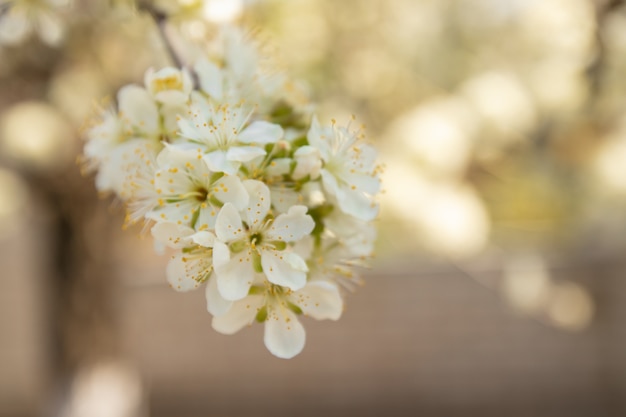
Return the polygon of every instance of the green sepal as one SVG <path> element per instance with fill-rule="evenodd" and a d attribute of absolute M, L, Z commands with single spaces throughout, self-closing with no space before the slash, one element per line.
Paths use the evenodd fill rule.
<path fill-rule="evenodd" d="M 198 208 L 193 211 L 193 212 L 191 220 L 190 225 L 191 228 L 195 228 L 195 226 L 198 220 L 200 213 L 200 209 Z"/>
<path fill-rule="evenodd" d="M 260 286 L 254 286 L 250 287 L 248 295 L 254 295 L 263 294 L 265 290 L 265 288 Z"/>
<path fill-rule="evenodd" d="M 270 241 L 269 244 L 273 245 L 276 250 L 281 251 L 286 249 L 287 245 L 287 243 L 283 241 Z"/>
<path fill-rule="evenodd" d="M 211 195 L 209 199 L 209 201 L 211 204 L 212 205 L 221 208 L 224 204 L 218 198 L 213 195 Z"/>
<path fill-rule="evenodd" d="M 239 240 L 230 244 L 230 249 L 233 253 L 237 253 L 241 252 L 247 248 L 249 243 L 244 240 Z"/>
<path fill-rule="evenodd" d="M 303 314 L 303 312 L 301 308 L 295 304 L 291 302 L 288 302 L 287 305 L 288 308 L 296 314 L 299 315 Z"/>
<path fill-rule="evenodd" d="M 309 145 L 308 140 L 306 136 L 301 136 L 292 141 L 293 149 L 297 149 L 303 146 L 305 146 Z"/>
<path fill-rule="evenodd" d="M 260 254 L 256 251 L 252 251 L 252 262 L 254 270 L 258 273 L 262 273 L 263 271 L 262 265 L 261 258 Z"/>
<path fill-rule="evenodd" d="M 225 175 L 223 172 L 217 172 L 212 174 L 211 175 L 209 180 L 210 182 L 210 184 L 212 184 L 217 181 Z"/>
<path fill-rule="evenodd" d="M 266 321 L 268 315 L 267 308 L 266 306 L 263 306 L 257 313 L 255 317 L 255 320 L 260 323 L 262 323 L 265 321 Z"/>

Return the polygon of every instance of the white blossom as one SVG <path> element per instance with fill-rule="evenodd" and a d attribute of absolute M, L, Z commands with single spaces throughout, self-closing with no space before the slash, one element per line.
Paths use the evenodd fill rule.
<path fill-rule="evenodd" d="M 280 358 L 289 359 L 300 353 L 305 345 L 305 331 L 297 316 L 301 313 L 319 320 L 338 320 L 343 310 L 343 300 L 337 286 L 331 282 L 319 280 L 307 283 L 304 287 L 295 291 L 265 282 L 265 287 L 254 287 L 252 294 L 243 299 L 234 302 L 226 312 L 213 318 L 212 325 L 216 331 L 226 334 L 233 334 L 256 320 L 265 323 L 264 336 L 264 344 L 272 354 Z"/>
<path fill-rule="evenodd" d="M 231 203 L 226 203 L 218 215 L 215 225 L 217 240 L 214 247 L 214 261 L 218 282 L 218 289 L 223 297 L 230 300 L 237 300 L 246 296 L 254 280 L 255 271 L 264 273 L 269 282 L 296 290 L 302 288 L 306 283 L 307 265 L 301 257 L 287 249 L 287 243 L 295 242 L 311 232 L 314 226 L 312 218 L 306 214 L 307 208 L 303 206 L 293 206 L 288 213 L 282 214 L 275 218 L 268 216 L 270 209 L 270 193 L 267 185 L 255 180 L 248 180 L 243 182 L 250 196 L 249 202 L 242 215 Z"/>
<path fill-rule="evenodd" d="M 179 149 L 187 151 L 204 160 L 210 170 L 216 172 L 222 172 L 233 175 L 237 172 L 242 163 L 249 162 L 256 158 L 266 155 L 265 145 L 274 143 L 282 137 L 283 133 L 281 126 L 264 121 L 255 121 L 248 123 L 252 114 L 239 105 L 233 106 L 228 105 L 216 106 L 205 101 L 199 95 L 195 95 L 193 104 L 188 113 L 188 117 L 181 119 L 178 124 L 180 130 L 179 135 L 181 140 L 173 145 Z"/>
<path fill-rule="evenodd" d="M 57 46 L 63 39 L 65 35 L 65 26 L 61 14 L 62 10 L 67 8 L 71 4 L 70 0 L 0 0 L 0 44 L 14 45 L 20 43 L 33 33 L 36 33 L 42 41 L 51 46 Z"/>
<path fill-rule="evenodd" d="M 329 194 L 335 197 L 341 210 L 346 213 L 366 221 L 372 220 L 378 214 L 378 207 L 372 198 L 379 190 L 380 185 L 375 164 L 376 154 L 374 148 L 367 144 L 363 143 L 362 137 L 356 132 L 351 132 L 348 127 L 338 127 L 334 122 L 332 126 L 321 126 L 316 118 L 313 118 L 312 124 L 307 136 L 310 145 L 319 150 L 322 163 L 321 175 L 324 188 Z"/>
<path fill-rule="evenodd" d="M 256 321 L 264 324 L 264 344 L 274 356 L 290 359 L 301 352 L 305 344 L 305 330 L 298 316 L 337 320 L 342 314 L 344 289 L 353 290 L 361 281 L 356 267 L 365 266 L 372 255 L 376 229 L 372 221 L 378 213 L 376 195 L 380 187 L 379 168 L 375 165 L 376 151 L 363 140 L 362 134 L 347 127 L 321 126 L 315 118 L 305 127 L 306 109 L 297 105 L 285 76 L 267 70 L 262 50 L 239 29 L 225 28 L 194 67 L 194 71 L 169 67 L 145 72 L 144 86 L 128 85 L 118 91 L 116 105 L 99 111 L 98 120 L 87 130 L 84 151 L 84 169 L 96 173 L 96 187 L 103 192 L 112 192 L 127 205 L 127 224 L 143 223 L 154 239 L 156 251 L 170 253 L 165 273 L 166 280 L 175 291 L 186 292 L 205 286 L 205 295 L 214 330 L 229 335 Z"/>

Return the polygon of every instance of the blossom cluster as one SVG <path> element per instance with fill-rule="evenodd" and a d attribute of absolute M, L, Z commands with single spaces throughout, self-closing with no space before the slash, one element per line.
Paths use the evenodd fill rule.
<path fill-rule="evenodd" d="M 68 10 L 72 2 L 71 0 L 0 0 L 0 45 L 16 45 L 24 40 L 34 32 L 47 44 L 53 46 L 57 46 L 62 40 L 65 34 L 65 28 L 63 23 L 62 12 Z"/>
<path fill-rule="evenodd" d="M 118 92 L 116 105 L 101 110 L 97 121 L 87 130 L 84 151 L 85 169 L 96 172 L 96 186 L 100 192 L 114 193 L 127 206 L 127 224 L 145 223 L 159 248 L 168 249 L 172 254 L 166 269 L 167 280 L 173 289 L 183 292 L 204 287 L 208 312 L 213 316 L 212 325 L 216 331 L 229 335 L 256 321 L 264 324 L 264 345 L 277 357 L 290 358 L 301 352 L 305 343 L 305 331 L 297 316 L 336 320 L 342 315 L 344 293 L 361 281 L 353 268 L 364 265 L 372 253 L 376 232 L 373 223 L 379 209 L 375 200 L 380 184 L 375 149 L 364 140 L 362 128 L 319 123 L 294 83 L 279 72 L 268 70 L 256 44 L 243 31 L 228 27 L 190 69 L 170 67 L 146 72 L 144 85 L 127 85 Z"/>

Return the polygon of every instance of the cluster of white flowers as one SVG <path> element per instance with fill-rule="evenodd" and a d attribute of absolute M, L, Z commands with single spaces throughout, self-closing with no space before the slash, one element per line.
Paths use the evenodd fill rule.
<path fill-rule="evenodd" d="M 365 142 L 361 129 L 320 124 L 284 76 L 263 70 L 257 47 L 239 29 L 225 29 L 207 55 L 196 62 L 192 70 L 171 68 L 147 72 L 143 86 L 131 85 L 122 88 L 117 95 L 117 108 L 103 109 L 97 122 L 88 131 L 84 152 L 86 169 L 96 171 L 96 187 L 103 192 L 113 192 L 127 204 L 127 223 L 143 222 L 150 229 L 158 247 L 169 247 L 173 254 L 166 270 L 167 280 L 176 291 L 190 291 L 205 285 L 207 308 L 213 317 L 212 325 L 216 331 L 229 335 L 256 321 L 265 323 L 264 343 L 272 354 L 289 359 L 302 351 L 306 335 L 297 315 L 303 314 L 318 319 L 338 320 L 343 311 L 343 293 L 360 280 L 353 270 L 371 256 L 376 232 L 372 222 L 379 210 L 375 199 L 380 184 L 375 150 Z"/>
<path fill-rule="evenodd" d="M 46 43 L 52 46 L 56 46 L 61 42 L 64 36 L 65 29 L 61 14 L 65 10 L 69 8 L 72 0 L 0 0 L 0 44 L 14 45 L 19 43 L 35 32 Z"/>

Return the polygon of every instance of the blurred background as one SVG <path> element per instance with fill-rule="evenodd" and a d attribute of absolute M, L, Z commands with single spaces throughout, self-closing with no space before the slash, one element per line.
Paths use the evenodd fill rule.
<path fill-rule="evenodd" d="M 95 192 L 92 176 L 82 177 L 76 159 L 82 149 L 81 131 L 100 103 L 127 83 L 141 83 L 146 68 L 172 65 L 152 18 L 134 10 L 132 1 L 76 0 L 70 5 L 50 0 L 55 24 L 42 25 L 38 33 L 15 40 L 0 27 L 0 416 L 126 417 L 418 415 L 423 416 L 626 416 L 626 95 L 626 2 L 618 0 L 155 0 L 158 7 L 175 14 L 169 28 L 197 37 L 219 22 L 241 22 L 265 38 L 289 73 L 307 82 L 321 119 L 347 120 L 354 113 L 378 148 L 385 167 L 377 255 L 364 275 L 366 284 L 348 297 L 345 314 L 338 323 L 305 320 L 308 337 L 304 352 L 291 361 L 275 359 L 263 347 L 261 325 L 227 338 L 212 331 L 202 292 L 178 294 L 165 285 L 165 257 L 155 256 L 150 239 L 140 237 L 140 228 L 121 231 L 124 214 L 120 204 Z M 0 0 L 0 14 L 8 3 Z"/>

